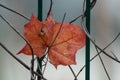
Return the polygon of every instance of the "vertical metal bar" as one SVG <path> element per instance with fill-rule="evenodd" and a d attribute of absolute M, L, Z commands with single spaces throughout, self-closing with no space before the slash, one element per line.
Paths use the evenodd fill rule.
<path fill-rule="evenodd" d="M 42 0 L 38 0 L 38 18 L 41 22 L 42 20 L 42 3 L 43 1 Z"/>
<path fill-rule="evenodd" d="M 38 18 L 41 22 L 42 20 L 42 0 L 38 0 Z M 40 75 L 41 74 L 42 66 L 42 62 L 43 58 L 39 58 L 41 59 L 37 58 L 40 68 L 37 69 L 37 71 Z M 38 76 L 37 79 L 40 80 L 41 80 L 41 77 Z M 40 69 L 41 69 L 41 70 L 40 71 Z"/>
<path fill-rule="evenodd" d="M 85 79 L 87 80 L 90 80 L 90 41 L 88 37 L 86 37 L 86 68 L 85 73 L 86 71 L 85 75 Z M 86 0 L 86 15 L 85 13 L 86 17 L 86 26 L 89 33 L 90 31 L 90 0 Z"/>

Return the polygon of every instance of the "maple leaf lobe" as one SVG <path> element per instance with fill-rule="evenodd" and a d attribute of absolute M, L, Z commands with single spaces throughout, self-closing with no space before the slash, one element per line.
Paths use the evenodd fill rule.
<path fill-rule="evenodd" d="M 64 22 L 62 26 L 62 28 L 60 32 L 57 37 L 57 38 L 54 43 L 49 52 L 49 57 L 52 64 L 56 67 L 59 65 L 65 65 L 63 66 L 74 64 L 76 64 L 75 58 L 77 50 L 81 48 L 85 45 L 85 34 L 84 32 L 78 25 L 66 23 Z M 53 39 L 54 38 L 60 28 L 61 23 L 56 23 L 54 29 L 55 27 L 54 31 L 54 35 Z"/>
<path fill-rule="evenodd" d="M 24 35 L 25 37 L 31 45 L 34 53 L 36 56 L 41 57 L 43 56 L 45 51 L 47 47 L 45 44 L 45 43 L 41 37 L 40 35 L 39 37 L 40 31 L 43 25 L 42 26 L 42 22 L 41 22 L 33 15 L 32 14 L 30 21 L 29 23 L 28 21 L 28 23 L 24 25 Z M 30 49 L 28 45 L 26 43 L 25 47 L 17 54 L 22 53 L 23 53 L 27 55 L 31 55 L 32 54 Z"/>

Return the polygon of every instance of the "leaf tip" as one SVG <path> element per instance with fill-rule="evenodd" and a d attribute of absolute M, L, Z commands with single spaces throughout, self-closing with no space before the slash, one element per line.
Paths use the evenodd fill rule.
<path fill-rule="evenodd" d="M 23 53 L 23 49 L 22 49 L 16 54 L 18 55 L 22 53 Z"/>
<path fill-rule="evenodd" d="M 22 53 L 24 53 L 25 55 L 26 50 L 26 46 L 28 45 L 26 45 L 16 54 L 18 55 Z"/>

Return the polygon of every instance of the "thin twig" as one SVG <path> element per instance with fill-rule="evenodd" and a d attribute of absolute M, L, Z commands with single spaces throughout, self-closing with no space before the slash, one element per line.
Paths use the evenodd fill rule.
<path fill-rule="evenodd" d="M 83 16 L 81 15 L 79 15 L 79 16 L 69 22 L 70 24 L 74 22 L 81 17 Z"/>
<path fill-rule="evenodd" d="M 41 72 L 42 72 L 41 68 L 37 59 L 37 66 L 40 71 Z"/>
<path fill-rule="evenodd" d="M 34 73 L 33 75 L 34 67 L 34 53 L 31 45 L 19 32 L 6 20 L 1 14 L 0 17 L 9 25 L 12 30 L 13 28 L 13 32 L 14 31 L 27 43 L 30 49 L 32 54 L 31 67 L 31 73 L 33 77 Z"/>
<path fill-rule="evenodd" d="M 97 54 L 91 59 L 90 58 L 90 62 L 98 56 L 101 52 L 105 53 L 105 51 L 104 50 L 108 47 L 119 37 L 120 33 L 119 33 L 115 39 L 102 50 L 101 48 L 102 51 L 101 51 Z M 83 27 L 84 25 L 83 24 L 85 16 L 86 16 L 85 13 L 84 6 L 85 8 L 85 0 L 84 0 L 83 5 L 83 10 L 82 19 L 81 23 Z M 86 27 L 84 27 L 84 30 L 89 38 L 91 39 L 89 40 L 92 40 L 93 44 L 94 42 L 91 38 L 91 37 L 88 33 L 87 31 L 86 33 Z M 85 64 L 80 70 L 77 75 L 78 76 L 82 70 L 87 66 Z M 94 6 L 97 0 L 93 0 L 95 1 L 91 4 L 94 4 Z M 109 54 L 108 56 L 110 57 Z M 96 45 L 96 44 L 95 43 L 95 45 Z M 97 47 L 98 47 L 98 46 L 97 45 Z M 107 55 L 107 54 L 106 53 L 106 55 Z M 119 62 L 119 61 L 118 60 L 118 62 Z"/>
<path fill-rule="evenodd" d="M 92 9 L 95 5 L 97 1 L 98 0 L 92 0 L 90 7 Z"/>
<path fill-rule="evenodd" d="M 115 42 L 120 35 L 120 33 L 110 42 L 112 43 L 110 43 L 104 48 L 102 49 L 104 50 L 108 48 L 113 42 Z M 91 60 L 92 60 L 99 55 L 102 51 L 99 52 L 99 53 L 94 56 Z"/>
<path fill-rule="evenodd" d="M 66 12 L 63 17 L 63 19 L 59 29 L 54 39 L 53 39 L 48 47 L 48 49 L 44 56 L 48 55 L 47 54 L 47 52 L 48 54 L 51 47 L 52 47 L 59 34 L 62 28 L 64 20 L 66 16 Z"/>
<path fill-rule="evenodd" d="M 92 38 L 87 30 L 86 26 L 83 25 L 85 25 L 84 21 L 85 22 L 84 20 L 85 16 L 84 14 L 81 22 L 84 30 L 87 36 L 94 45 L 102 52 L 104 53 L 102 54 L 104 54 L 108 57 L 117 62 L 120 63 L 120 61 L 116 60 L 115 58 L 108 54 L 96 44 Z M 120 35 L 120 32 L 119 33 Z"/>
<path fill-rule="evenodd" d="M 119 60 L 115 54 L 114 54 L 112 50 L 111 52 L 116 59 Z"/>
<path fill-rule="evenodd" d="M 102 49 L 104 50 L 108 48 L 113 42 L 116 42 L 114 41 L 118 39 L 117 38 L 120 36 L 120 32 L 108 45 L 104 48 Z M 96 58 L 99 54 L 101 54 L 102 51 L 99 52 L 99 53 L 94 56 L 94 57 L 90 59 L 90 62 Z M 78 76 L 82 70 L 87 66 L 85 64 L 79 71 L 77 75 Z"/>
<path fill-rule="evenodd" d="M 38 59 L 37 62 L 37 69 L 39 69 L 41 76 L 40 75 L 40 80 L 43 79 L 43 75 L 41 67 L 39 64 Z"/>
<path fill-rule="evenodd" d="M 86 10 L 83 14 L 75 18 L 69 22 L 70 24 L 74 22 L 81 17 L 86 14 Z M 90 5 L 90 9 L 92 10 L 95 5 L 97 1 L 98 0 L 92 0 L 91 4 Z M 84 0 L 83 5 L 83 9 L 85 5 L 85 0 Z"/>
<path fill-rule="evenodd" d="M 79 16 L 75 18 L 69 22 L 70 24 L 74 22 L 85 14 L 84 12 L 86 11 L 84 11 L 85 3 L 86 0 L 84 0 L 83 3 L 83 13 Z"/>
<path fill-rule="evenodd" d="M 1 14 L 0 16 L 10 27 L 12 29 L 25 41 L 29 46 L 31 50 L 31 53 L 33 53 L 33 50 L 31 45 L 19 32 L 7 21 Z"/>
<path fill-rule="evenodd" d="M 77 80 L 77 77 L 71 66 L 70 65 L 68 66 L 72 73 L 75 79 L 73 80 Z"/>
<path fill-rule="evenodd" d="M 46 60 L 47 59 L 45 63 L 44 69 L 43 70 L 42 74 L 43 76 L 46 69 L 48 61 L 48 54 L 47 56 Z"/>
<path fill-rule="evenodd" d="M 104 53 L 102 54 L 104 54 L 111 59 L 119 63 L 120 63 L 120 61 L 116 59 L 110 55 L 108 54 L 96 44 L 88 32 L 85 26 L 83 28 L 86 34 L 89 38 L 92 43 L 101 51 Z M 119 32 L 119 34 L 120 34 L 120 33 Z"/>
<path fill-rule="evenodd" d="M 49 16 L 51 12 L 51 9 L 52 9 L 52 4 L 53 4 L 52 0 L 50 0 L 50 8 L 49 8 L 49 11 L 48 10 L 47 17 L 46 17 L 46 20 Z M 40 66 L 41 67 L 40 64 L 38 63 L 38 69 L 40 69 L 41 70 Z M 45 55 L 43 56 L 43 59 L 47 55 L 47 52 L 45 52 Z M 42 72 L 40 72 L 42 75 L 41 77 L 43 77 L 43 74 L 44 72 L 42 73 Z M 44 66 L 46 67 L 47 64 L 45 63 L 45 65 Z M 43 39 L 43 41 L 45 40 Z M 42 64 L 41 65 L 43 66 Z M 45 71 L 45 70 L 42 70 Z M 42 60 L 42 61 L 44 61 Z M 45 69 L 45 68 L 44 68 Z"/>
<path fill-rule="evenodd" d="M 66 12 L 63 17 L 63 19 L 59 29 L 54 39 L 51 43 L 49 47 L 49 48 L 53 45 L 59 34 L 62 28 L 64 20 L 66 16 Z"/>
<path fill-rule="evenodd" d="M 66 12 L 63 17 L 62 22 L 58 31 L 54 39 L 52 40 L 50 45 L 49 46 L 47 51 L 44 56 L 48 55 L 46 54 L 49 53 L 50 50 L 58 36 L 62 28 L 64 20 L 66 16 Z M 45 66 L 44 69 L 44 71 L 43 72 L 45 72 L 46 67 L 47 63 Z M 48 62 L 48 58 L 47 61 L 46 63 Z M 42 72 L 42 76 L 43 74 Z"/>
<path fill-rule="evenodd" d="M 99 58 L 101 62 L 105 72 L 109 80 L 111 80 L 111 79 L 107 70 L 103 61 L 101 56 L 99 54 Z M 96 46 L 95 47 L 95 48 L 97 52 L 98 55 L 99 52 Z"/>
<path fill-rule="evenodd" d="M 30 70 L 30 67 L 27 65 L 21 60 L 14 55 L 12 54 L 14 53 L 10 52 L 0 41 L 0 46 L 11 56 L 18 62 L 28 70 Z M 41 75 L 34 71 L 33 71 L 35 75 L 40 76 L 41 76 Z"/>
<path fill-rule="evenodd" d="M 47 59 L 45 56 L 43 60 L 43 61 L 41 62 L 46 63 L 46 61 L 44 59 Z"/>
<path fill-rule="evenodd" d="M 47 14 L 47 17 L 46 20 L 50 14 L 52 9 L 53 2 L 54 1 L 50 0 L 50 6 L 49 10 Z"/>
<path fill-rule="evenodd" d="M 30 19 L 23 15 L 14 10 L 11 9 L 1 4 L 0 5 L 0 6 L 12 12 L 17 14 L 27 20 L 31 20 Z"/>

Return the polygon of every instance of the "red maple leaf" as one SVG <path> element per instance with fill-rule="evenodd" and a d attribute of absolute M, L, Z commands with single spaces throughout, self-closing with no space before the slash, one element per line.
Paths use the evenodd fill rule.
<path fill-rule="evenodd" d="M 71 64 L 76 64 L 76 61 L 75 61 L 75 55 L 78 49 L 82 48 L 85 45 L 85 34 L 84 31 L 78 25 L 75 24 L 70 24 L 65 22 L 63 24 L 61 28 L 61 29 L 58 35 L 57 35 L 58 32 L 60 28 L 61 23 L 58 22 L 55 22 L 51 15 L 45 21 L 41 22 L 34 15 L 31 16 L 31 19 L 30 22 L 28 22 L 27 24 L 25 24 L 25 26 L 24 26 L 24 35 L 26 39 L 29 41 L 30 44 L 30 43 L 33 49 L 34 52 L 34 55 L 36 55 L 37 57 L 41 58 L 43 55 L 45 55 L 45 52 L 47 48 L 50 47 L 50 49 L 48 53 L 48 57 L 49 57 L 50 61 L 54 66 L 57 67 L 58 65 L 71 65 Z M 20 52 L 18 52 L 18 55 L 19 53 L 23 53 L 27 55 L 31 55 L 32 54 L 31 51 L 29 47 L 26 43 L 25 47 Z M 55 39 L 54 43 L 52 44 L 52 46 L 50 47 L 52 41 L 53 42 L 53 40 Z M 55 39 L 56 36 L 57 35 L 57 38 Z"/>

